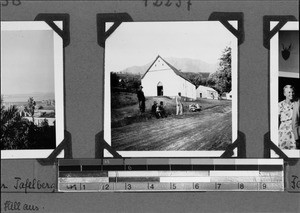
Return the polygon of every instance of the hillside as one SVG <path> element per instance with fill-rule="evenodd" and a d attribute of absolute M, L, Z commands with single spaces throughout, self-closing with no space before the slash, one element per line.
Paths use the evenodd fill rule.
<path fill-rule="evenodd" d="M 210 64 L 200 60 L 195 59 L 183 58 L 165 58 L 165 60 L 177 69 L 181 71 L 182 72 L 205 73 L 211 73 L 215 72 L 218 66 L 218 64 Z M 150 62 L 142 66 L 135 66 L 129 67 L 123 70 L 117 71 L 120 72 L 125 73 L 138 74 L 143 75 L 151 65 L 153 61 Z"/>

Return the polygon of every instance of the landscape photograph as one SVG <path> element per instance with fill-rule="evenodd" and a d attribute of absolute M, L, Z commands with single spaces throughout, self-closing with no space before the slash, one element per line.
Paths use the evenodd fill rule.
<path fill-rule="evenodd" d="M 1 155 L 13 157 L 35 156 L 25 150 L 52 150 L 56 148 L 57 144 L 56 136 L 57 129 L 56 98 L 57 96 L 55 86 L 55 47 L 53 30 L 47 26 L 43 28 L 51 30 L 26 30 L 26 26 L 30 29 L 35 29 L 41 24 L 23 24 L 20 30 L 17 30 L 20 25 L 15 23 L 2 22 L 1 33 Z M 21 152 L 17 152 L 18 156 L 9 151 L 17 151 L 24 150 Z"/>
<path fill-rule="evenodd" d="M 220 22 L 148 22 L 146 23 L 122 23 L 106 41 L 105 58 L 105 106 L 104 121 L 105 127 L 104 138 L 113 148 L 124 156 L 155 156 L 159 157 L 170 156 L 218 156 L 236 139 L 237 113 L 236 109 L 237 95 L 237 69 L 236 62 L 237 46 L 236 39 Z"/>

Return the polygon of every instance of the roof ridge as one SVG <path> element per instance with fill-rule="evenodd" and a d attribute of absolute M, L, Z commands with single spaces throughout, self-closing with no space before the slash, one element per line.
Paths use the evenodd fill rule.
<path fill-rule="evenodd" d="M 176 74 L 180 77 L 187 81 L 195 86 L 189 79 L 184 76 L 183 72 L 180 71 L 168 62 L 158 54 L 158 55 L 154 61 L 149 67 L 142 77 L 140 78 L 143 79 L 144 77 L 148 72 L 153 65 L 157 60 L 159 58 L 161 58 L 175 73 Z"/>

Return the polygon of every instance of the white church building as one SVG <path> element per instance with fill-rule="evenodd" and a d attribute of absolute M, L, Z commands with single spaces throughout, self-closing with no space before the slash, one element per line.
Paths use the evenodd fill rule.
<path fill-rule="evenodd" d="M 177 96 L 180 91 L 182 97 L 186 97 L 192 99 L 196 99 L 196 88 L 194 84 L 193 84 L 187 79 L 182 75 L 183 74 L 166 61 L 162 57 L 158 56 L 142 77 L 141 80 L 141 85 L 143 86 L 144 96 L 167 96 L 172 97 Z"/>

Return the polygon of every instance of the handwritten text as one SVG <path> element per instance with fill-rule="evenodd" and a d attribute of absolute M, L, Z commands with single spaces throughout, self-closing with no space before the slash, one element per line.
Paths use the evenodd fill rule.
<path fill-rule="evenodd" d="M 36 205 L 24 203 L 23 205 L 21 202 L 15 201 L 5 201 L 4 204 L 4 208 L 3 208 L 5 212 L 10 211 L 39 211 L 40 209 L 41 208 Z"/>
<path fill-rule="evenodd" d="M 167 7 L 171 7 L 173 6 L 178 8 L 182 7 L 186 7 L 189 12 L 192 4 L 191 1 L 192 0 L 156 0 L 154 1 L 153 1 L 152 5 L 156 7 L 163 7 L 161 6 Z M 144 0 L 145 4 L 146 7 L 150 5 L 149 1 L 148 0 Z"/>
<path fill-rule="evenodd" d="M 19 177 L 14 177 L 15 181 L 16 181 L 13 187 L 17 190 L 19 189 L 24 191 L 26 194 L 30 188 L 30 190 L 35 190 L 35 189 L 39 190 L 46 189 L 51 189 L 53 193 L 55 190 L 55 185 L 53 182 L 52 184 L 35 179 L 35 178 L 31 180 L 27 178 L 26 180 L 23 180 Z"/>
<path fill-rule="evenodd" d="M 294 175 L 292 175 L 291 185 L 292 189 L 300 189 L 300 181 L 298 176 Z"/>

